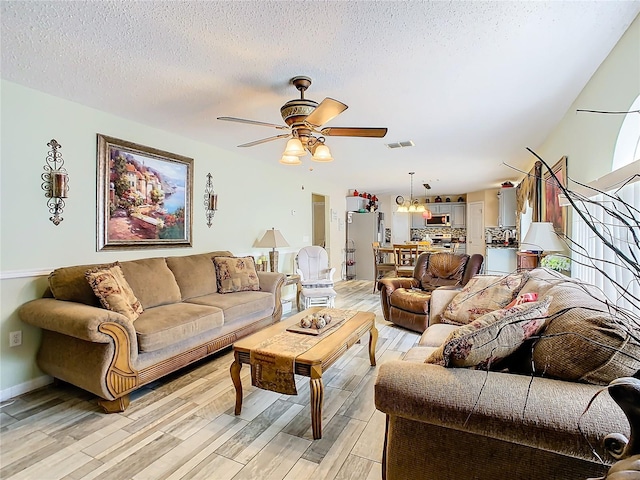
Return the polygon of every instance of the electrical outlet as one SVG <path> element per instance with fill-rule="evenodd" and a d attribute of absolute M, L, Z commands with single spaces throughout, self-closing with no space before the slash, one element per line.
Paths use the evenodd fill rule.
<path fill-rule="evenodd" d="M 15 331 L 9 333 L 9 346 L 12 347 L 18 346 L 22 344 L 22 331 Z"/>

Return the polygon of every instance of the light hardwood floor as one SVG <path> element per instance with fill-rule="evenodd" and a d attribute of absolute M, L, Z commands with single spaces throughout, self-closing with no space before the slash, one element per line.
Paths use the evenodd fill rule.
<path fill-rule="evenodd" d="M 241 370 L 245 396 L 241 416 L 234 416 L 235 391 L 228 372 L 233 358 L 229 349 L 132 393 L 131 405 L 124 413 L 107 415 L 99 409 L 93 395 L 68 385 L 52 385 L 5 402 L 0 410 L 0 479 L 79 479 L 122 480 L 126 479 L 305 480 L 377 480 L 381 479 L 381 462 L 385 417 L 374 406 L 373 389 L 378 368 L 369 366 L 367 334 L 332 366 L 324 376 L 323 439 L 312 441 L 308 378 L 297 376 L 298 396 L 287 396 L 251 387 L 249 367 Z M 348 281 L 336 283 L 336 307 L 375 312 L 379 334 L 376 357 L 378 365 L 400 357 L 418 340 L 418 335 L 385 322 L 380 309 L 378 294 L 371 294 L 371 281 Z"/>

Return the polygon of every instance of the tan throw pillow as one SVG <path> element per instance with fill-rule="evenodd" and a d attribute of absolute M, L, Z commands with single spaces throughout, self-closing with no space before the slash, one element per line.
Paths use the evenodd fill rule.
<path fill-rule="evenodd" d="M 554 297 L 554 302 L 550 311 L 550 320 L 542 336 L 535 344 L 533 350 L 533 361 L 536 374 L 559 379 L 605 385 L 620 377 L 633 376 L 640 368 L 640 332 L 636 323 L 622 315 L 615 316 L 605 311 L 606 305 L 592 297 L 576 285 L 558 285 L 548 290 Z"/>
<path fill-rule="evenodd" d="M 216 268 L 216 274 L 218 289 L 218 293 L 230 293 L 242 291 L 256 291 L 260 290 L 259 281 L 256 271 L 253 257 L 249 256 L 247 257 L 214 257 L 213 262 Z"/>
<path fill-rule="evenodd" d="M 114 263 L 103 267 L 97 267 L 86 271 L 85 276 L 95 294 L 104 308 L 122 314 L 132 321 L 136 320 L 143 311 L 143 307 L 137 299 L 125 278 L 121 268 L 119 262 Z"/>
<path fill-rule="evenodd" d="M 98 299 L 88 283 L 85 276 L 85 272 L 90 269 L 100 267 L 105 267 L 105 265 L 93 264 L 91 265 L 85 265 L 59 268 L 52 271 L 48 278 L 49 286 L 54 297 L 59 300 L 76 302 L 98 307 L 100 303 Z"/>
<path fill-rule="evenodd" d="M 448 323 L 462 325 L 466 324 L 488 313 L 504 308 L 515 298 L 527 279 L 526 273 L 508 275 L 503 277 L 491 276 L 475 276 L 466 284 L 445 309 L 443 315 L 442 323 Z"/>
<path fill-rule="evenodd" d="M 466 325 L 462 326 L 451 332 L 445 342 L 426 359 L 425 363 L 433 363 L 448 367 L 473 367 L 486 370 L 494 364 L 515 352 L 526 340 L 539 333 L 543 329 L 548 318 L 547 314 L 552 297 L 548 296 L 538 302 L 525 303 L 506 309 L 497 310 L 481 317 Z"/>

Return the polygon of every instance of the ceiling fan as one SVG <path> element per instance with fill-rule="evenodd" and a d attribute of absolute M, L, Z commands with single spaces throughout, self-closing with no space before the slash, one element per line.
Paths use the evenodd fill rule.
<path fill-rule="evenodd" d="M 271 127 L 288 132 L 239 145 L 237 147 L 249 147 L 279 139 L 290 138 L 280 163 L 291 164 L 298 164 L 302 163 L 299 158 L 309 151 L 315 161 L 332 161 L 333 159 L 325 142 L 324 136 L 363 137 L 381 138 L 385 136 L 388 128 L 360 127 L 320 127 L 347 109 L 348 105 L 328 97 L 319 103 L 305 97 L 305 92 L 312 82 L 310 78 L 305 76 L 292 77 L 291 82 L 300 93 L 300 98 L 288 101 L 280 109 L 281 115 L 287 126 L 233 117 L 217 117 L 221 120 Z"/>

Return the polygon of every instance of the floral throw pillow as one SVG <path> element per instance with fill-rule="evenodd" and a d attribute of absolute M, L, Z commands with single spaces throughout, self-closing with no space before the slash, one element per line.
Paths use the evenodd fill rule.
<path fill-rule="evenodd" d="M 213 262 L 216 268 L 216 274 L 218 290 L 219 293 L 230 293 L 242 291 L 260 291 L 259 280 L 256 271 L 254 258 L 250 256 L 246 257 L 213 257 Z"/>
<path fill-rule="evenodd" d="M 506 309 L 502 309 L 491 312 L 451 332 L 441 347 L 437 349 L 426 359 L 425 363 L 438 364 L 447 367 L 471 367 L 487 370 L 494 364 L 515 352 L 525 341 L 541 332 L 546 323 L 549 306 L 552 300 L 552 296 L 547 296 L 538 302 L 528 302 Z"/>
<path fill-rule="evenodd" d="M 119 262 L 100 267 L 90 269 L 85 272 L 85 277 L 103 307 L 107 309 L 122 314 L 134 322 L 144 310 L 124 276 L 121 268 Z"/>
<path fill-rule="evenodd" d="M 503 277 L 478 275 L 472 278 L 453 299 L 443 312 L 442 322 L 451 324 L 464 325 L 490 312 L 504 308 L 514 299 L 528 278 L 526 273 L 508 275 Z"/>

